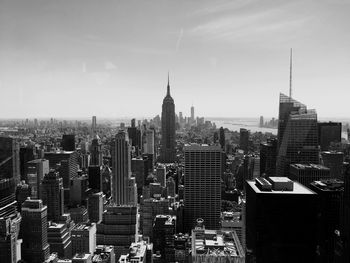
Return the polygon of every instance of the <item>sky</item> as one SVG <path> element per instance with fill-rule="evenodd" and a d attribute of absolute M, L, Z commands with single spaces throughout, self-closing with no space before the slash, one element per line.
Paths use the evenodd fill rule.
<path fill-rule="evenodd" d="M 81 117 L 152 117 L 161 113 L 161 106 L 166 90 L 168 71 L 170 76 L 171 95 L 174 99 L 176 112 L 182 111 L 185 116 L 190 116 L 190 107 L 194 104 L 196 116 L 215 117 L 240 117 L 277 116 L 279 93 L 289 93 L 289 64 L 290 48 L 293 48 L 293 98 L 317 110 L 319 117 L 349 117 L 350 83 L 350 1 L 328 0 L 259 1 L 255 0 L 151 0 L 147 1 L 123 0 L 0 0 L 0 118 Z"/>

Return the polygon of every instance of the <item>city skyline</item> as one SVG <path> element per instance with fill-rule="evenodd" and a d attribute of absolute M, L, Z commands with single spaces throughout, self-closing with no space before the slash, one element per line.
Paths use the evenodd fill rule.
<path fill-rule="evenodd" d="M 293 97 L 317 109 L 320 118 L 337 117 L 347 117 L 343 109 L 346 102 L 347 87 L 350 83 L 348 75 L 350 38 L 347 33 L 349 4 L 344 1 L 282 1 L 278 3 L 267 1 L 263 5 L 257 1 L 203 1 L 199 4 L 187 1 L 174 2 L 168 1 L 156 1 L 148 3 L 132 1 L 125 2 L 109 1 L 102 5 L 92 1 L 59 2 L 53 1 L 42 2 L 34 0 L 29 3 L 25 1 L 1 1 L 0 6 L 1 21 L 0 52 L 0 88 L 4 95 L 0 108 L 0 118 L 63 117 L 88 117 L 94 115 L 109 118 L 128 116 L 152 117 L 161 113 L 161 103 L 148 103 L 147 98 L 160 102 L 166 88 L 166 75 L 169 70 L 173 96 L 176 103 L 176 114 L 180 111 L 190 117 L 190 105 L 194 105 L 198 116 L 215 117 L 240 117 L 277 116 L 278 93 L 289 93 L 289 49 L 293 47 Z M 328 107 L 329 101 L 337 102 Z M 266 104 L 266 100 L 276 102 Z"/>

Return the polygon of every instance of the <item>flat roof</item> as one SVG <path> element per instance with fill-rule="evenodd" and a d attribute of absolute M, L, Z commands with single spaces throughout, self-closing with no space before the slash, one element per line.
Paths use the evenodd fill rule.
<path fill-rule="evenodd" d="M 221 147 L 217 145 L 198 144 L 197 144 L 186 144 L 184 148 L 184 151 L 222 151 Z"/>
<path fill-rule="evenodd" d="M 311 190 L 303 185 L 297 182 L 291 180 L 293 183 L 293 191 L 277 191 L 273 190 L 269 191 L 261 191 L 256 185 L 255 181 L 247 180 L 247 182 L 252 188 L 256 193 L 263 194 L 299 194 L 316 195 L 316 193 Z M 272 176 L 271 178 L 273 178 Z M 289 180 L 288 178 L 287 179 Z"/>
<path fill-rule="evenodd" d="M 304 170 L 308 169 L 323 170 L 331 170 L 327 167 L 319 164 L 291 164 L 290 166 L 298 169 L 302 169 Z"/>

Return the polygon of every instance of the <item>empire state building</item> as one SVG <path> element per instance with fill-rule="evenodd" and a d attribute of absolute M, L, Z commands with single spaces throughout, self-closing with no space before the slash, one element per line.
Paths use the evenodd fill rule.
<path fill-rule="evenodd" d="M 175 161 L 175 106 L 174 101 L 170 94 L 169 75 L 168 78 L 167 93 L 163 101 L 162 108 L 161 126 L 162 136 L 161 142 L 162 144 L 161 150 L 161 154 L 160 158 L 162 162 L 167 163 L 171 163 Z"/>

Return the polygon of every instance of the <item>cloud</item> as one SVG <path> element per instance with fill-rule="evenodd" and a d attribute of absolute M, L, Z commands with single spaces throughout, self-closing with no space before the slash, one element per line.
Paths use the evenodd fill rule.
<path fill-rule="evenodd" d="M 256 42 L 261 39 L 275 42 L 279 42 L 284 39 L 289 39 L 292 34 L 303 27 L 311 18 L 311 16 L 300 16 L 291 12 L 288 7 L 274 7 L 276 8 L 263 9 L 261 8 L 257 10 L 246 13 L 245 12 L 233 14 L 219 14 L 213 18 L 199 24 L 190 29 L 189 32 L 192 36 L 200 38 L 204 40 L 218 40 L 230 42 L 230 43 L 239 41 L 242 42 Z"/>
<path fill-rule="evenodd" d="M 182 27 L 181 30 L 180 30 L 178 38 L 176 44 L 176 51 L 178 51 L 181 41 L 183 37 L 184 31 Z"/>

